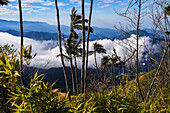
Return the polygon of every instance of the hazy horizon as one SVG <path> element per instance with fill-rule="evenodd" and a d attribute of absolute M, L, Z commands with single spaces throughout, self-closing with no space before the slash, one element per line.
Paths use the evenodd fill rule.
<path fill-rule="evenodd" d="M 127 0 L 95 0 L 94 3 L 93 7 L 92 20 L 92 26 L 94 26 L 102 28 L 109 28 L 114 29 L 113 25 L 115 25 L 119 26 L 119 22 L 120 22 L 124 25 L 126 25 L 128 21 L 121 17 L 116 14 L 115 11 L 120 12 L 125 12 L 128 6 L 129 1 Z M 55 8 L 54 1 L 50 0 L 24 0 L 22 2 L 23 16 L 23 20 L 26 21 L 32 21 L 45 22 L 51 25 L 56 25 L 56 12 Z M 70 24 L 70 16 L 72 8 L 74 7 L 78 10 L 77 14 L 81 14 L 81 9 L 80 0 L 58 0 L 58 2 L 60 13 L 60 20 L 62 25 L 65 25 L 69 26 Z M 17 0 L 10 0 L 8 6 L 6 6 L 0 7 L 0 15 L 1 15 L 0 19 L 10 20 L 19 21 L 18 10 L 18 4 Z M 149 24 L 151 21 L 147 15 L 144 19 L 145 20 L 143 24 L 142 23 L 142 27 L 147 28 L 153 27 Z M 86 0 L 85 6 L 86 18 L 88 18 L 88 16 L 90 5 L 90 0 Z M 145 4 L 151 4 L 154 0 L 150 0 Z"/>

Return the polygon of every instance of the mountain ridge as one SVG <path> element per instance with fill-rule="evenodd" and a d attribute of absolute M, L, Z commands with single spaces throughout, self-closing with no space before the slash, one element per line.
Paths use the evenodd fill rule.
<path fill-rule="evenodd" d="M 42 22 L 35 22 L 29 21 L 25 21 L 24 20 L 23 25 L 24 32 L 39 32 L 54 33 L 58 33 L 57 29 L 57 25 L 49 25 L 48 23 Z M 12 30 L 15 31 L 20 32 L 19 26 L 19 22 L 17 21 L 12 21 L 0 19 L 0 25 L 1 23 L 0 30 L 0 31 L 7 32 L 10 30 L 11 32 Z M 120 33 L 120 31 L 108 28 L 101 28 L 93 26 L 94 31 L 93 35 L 96 36 L 96 35 L 102 37 L 102 38 L 104 37 L 108 37 L 106 38 L 113 36 L 114 36 Z M 65 35 L 69 35 L 70 33 L 70 27 L 65 25 L 61 25 L 61 33 Z M 76 32 L 81 33 L 81 30 L 76 30 Z M 30 36 L 29 38 L 31 38 Z"/>
<path fill-rule="evenodd" d="M 48 25 L 50 24 L 43 22 L 25 21 L 23 22 L 24 30 L 24 37 L 26 37 L 37 40 L 58 40 L 58 35 L 57 26 L 55 25 Z M 117 39 L 121 40 L 130 37 L 131 34 L 136 34 L 136 30 L 127 31 L 127 33 L 125 36 L 120 30 L 116 30 L 108 28 L 101 28 L 93 26 L 94 32 L 90 34 L 90 41 L 92 41 L 102 39 L 108 39 L 112 40 Z M 15 36 L 20 36 L 19 23 L 20 22 L 16 21 L 6 20 L 0 19 L 0 24 L 1 24 L 0 28 L 0 32 L 6 32 Z M 65 25 L 61 25 L 61 31 L 63 37 L 68 38 L 70 33 L 70 27 Z M 141 34 L 141 36 L 148 36 L 152 39 L 153 33 L 151 29 L 143 29 L 145 30 L 140 30 Z M 79 34 L 79 38 L 81 38 L 82 37 L 81 30 L 74 30 Z M 159 36 L 155 38 L 159 39 L 161 37 Z"/>

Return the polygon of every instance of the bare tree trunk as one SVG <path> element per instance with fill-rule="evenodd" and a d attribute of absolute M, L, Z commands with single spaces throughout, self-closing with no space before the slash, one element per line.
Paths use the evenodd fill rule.
<path fill-rule="evenodd" d="M 93 4 L 93 0 L 91 0 L 90 8 L 89 19 L 88 24 L 88 28 L 87 41 L 86 54 L 86 64 L 85 71 L 84 84 L 84 93 L 86 93 L 87 85 L 87 77 L 88 63 L 88 58 L 89 44 L 89 40 L 90 32 L 91 20 L 92 12 Z"/>
<path fill-rule="evenodd" d="M 168 71 L 168 78 L 170 77 L 170 48 L 168 48 L 168 67 L 167 65 Z M 170 42 L 170 37 L 169 39 L 170 31 L 167 30 L 167 27 L 166 28 L 166 34 L 168 38 L 167 37 L 168 41 L 168 45 Z M 167 14 L 165 12 L 165 26 L 167 26 L 166 21 L 167 21 Z M 168 86 L 169 80 L 169 78 L 167 82 L 167 86 Z"/>
<path fill-rule="evenodd" d="M 113 64 L 111 64 L 111 83 L 113 87 Z"/>
<path fill-rule="evenodd" d="M 114 68 L 114 88 L 116 85 L 116 78 L 115 67 Z"/>
<path fill-rule="evenodd" d="M 21 48 L 20 52 L 21 50 L 20 63 L 20 70 L 21 80 L 21 84 L 24 85 L 23 71 L 23 60 L 22 55 L 23 41 L 23 26 L 22 13 L 21 0 L 18 0 L 19 7 L 19 11 L 20 25 L 20 30 L 21 44 Z"/>
<path fill-rule="evenodd" d="M 94 56 L 96 68 L 96 71 L 97 75 L 96 76 L 99 84 L 99 78 L 98 67 L 96 57 L 96 52 L 94 52 Z"/>
<path fill-rule="evenodd" d="M 139 43 L 139 27 L 140 23 L 141 9 L 141 0 L 139 0 L 139 8 L 138 15 L 137 28 L 137 35 L 136 33 L 137 37 L 137 49 L 136 62 L 136 87 L 138 88 L 139 92 L 140 95 L 143 101 L 144 101 L 144 98 L 142 94 L 139 82 L 139 57 L 138 59 L 139 50 L 138 45 L 139 47 L 138 41 Z"/>
<path fill-rule="evenodd" d="M 76 89 L 77 92 L 76 92 L 78 96 L 79 92 L 78 81 L 78 77 L 77 66 L 77 62 L 76 57 L 74 58 L 75 64 L 75 71 L 76 83 L 76 87 L 77 91 Z"/>
<path fill-rule="evenodd" d="M 168 78 L 170 77 L 170 48 L 168 48 Z M 170 43 L 169 33 L 168 36 L 168 43 Z M 168 79 L 167 84 L 168 87 L 169 80 L 170 79 Z"/>
<path fill-rule="evenodd" d="M 59 46 L 61 58 L 61 60 L 63 68 L 65 80 L 66 90 L 68 94 L 69 99 L 70 101 L 70 97 L 69 88 L 67 76 L 66 69 L 64 62 L 62 51 L 61 38 L 60 24 L 59 13 L 58 5 L 57 4 L 57 0 L 55 0 L 56 11 L 57 13 L 57 18 L 58 30 L 58 34 Z"/>
<path fill-rule="evenodd" d="M 85 25 L 84 18 L 85 20 L 84 9 L 84 0 L 82 0 L 82 5 L 81 3 L 82 7 L 82 43 L 83 47 L 82 54 L 82 60 L 81 73 L 81 93 L 84 93 L 84 72 L 85 58 Z"/>
<path fill-rule="evenodd" d="M 154 77 L 150 86 L 148 92 L 147 91 L 146 101 L 148 101 L 149 96 L 151 92 L 151 90 L 157 77 L 160 70 L 164 61 L 167 51 L 170 45 L 170 42 L 165 49 L 160 63 L 158 67 Z"/>
<path fill-rule="evenodd" d="M 100 78 L 102 82 L 104 80 L 102 74 L 103 76 L 103 68 L 101 66 L 100 71 Z"/>
<path fill-rule="evenodd" d="M 76 95 L 75 86 L 75 81 L 74 76 L 73 67 L 72 58 L 70 54 L 70 66 L 72 78 L 72 83 L 73 91 L 73 95 Z"/>

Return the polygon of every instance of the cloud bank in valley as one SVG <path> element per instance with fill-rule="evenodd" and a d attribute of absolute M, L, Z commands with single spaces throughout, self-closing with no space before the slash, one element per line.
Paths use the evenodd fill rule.
<path fill-rule="evenodd" d="M 57 56 L 59 53 L 59 47 L 57 46 L 57 42 L 52 40 L 50 41 L 39 41 L 27 38 L 24 38 L 24 46 L 27 46 L 31 44 L 33 48 L 33 53 L 37 53 L 37 56 L 32 60 L 31 65 L 39 68 L 46 68 L 46 69 L 54 67 L 59 67 L 63 66 L 61 64 L 60 58 L 56 58 L 56 54 Z M 97 61 L 99 65 L 101 61 L 101 58 L 105 55 L 111 55 L 113 52 L 113 47 L 115 48 L 118 55 L 119 57 L 120 55 L 122 60 L 123 60 L 129 57 L 132 53 L 136 47 L 135 43 L 136 45 L 135 35 L 131 35 L 131 37 L 123 40 L 122 41 L 115 39 L 114 41 L 106 39 L 101 40 L 97 40 L 98 43 L 103 45 L 106 50 L 107 50 L 107 54 L 97 54 Z M 20 44 L 20 37 L 14 36 L 7 33 L 0 32 L 0 45 L 4 45 L 8 43 L 10 45 L 12 45 L 13 43 L 15 49 L 19 50 Z M 142 60 L 143 55 L 141 54 L 146 51 L 146 50 L 145 46 L 141 46 L 145 44 L 147 48 L 150 48 L 151 43 L 151 39 L 148 37 L 141 37 L 139 41 L 140 50 L 139 51 L 140 54 L 139 55 L 140 60 Z M 90 56 L 89 57 L 89 67 L 94 68 L 94 56 L 92 55 Z M 97 41 L 91 41 L 89 45 L 89 50 L 93 51 L 93 44 Z M 79 69 L 81 66 L 81 59 L 78 59 L 78 64 L 77 62 Z M 69 62 L 66 62 L 66 66 L 69 66 Z M 152 47 L 155 48 L 155 53 L 156 51 L 156 46 Z M 144 58 L 147 58 L 147 55 L 145 55 Z"/>

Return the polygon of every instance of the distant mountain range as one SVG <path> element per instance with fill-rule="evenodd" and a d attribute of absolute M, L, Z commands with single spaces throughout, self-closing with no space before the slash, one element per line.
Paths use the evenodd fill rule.
<path fill-rule="evenodd" d="M 44 22 L 39 22 L 25 21 L 23 22 L 24 32 L 24 37 L 26 37 L 37 40 L 57 40 L 58 35 L 57 26 L 55 25 L 50 25 Z M 136 34 L 136 31 L 134 30 L 130 31 L 129 30 L 125 36 L 121 31 L 107 28 L 101 28 L 93 26 L 94 31 L 90 36 L 90 41 L 102 39 L 112 39 L 110 40 L 119 39 L 124 39 L 130 37 L 131 34 Z M 12 21 L 4 20 L 0 19 L 0 32 L 6 32 L 15 36 L 20 36 L 19 22 L 17 21 Z M 61 24 L 61 28 L 62 36 L 67 37 L 65 38 L 69 37 L 70 29 L 68 26 L 62 25 Z M 152 37 L 153 35 L 153 34 L 152 30 L 148 29 L 144 29 L 146 30 L 140 30 L 141 36 L 147 36 Z M 80 30 L 76 30 L 76 31 L 79 35 L 80 38 L 81 36 L 81 32 Z M 160 38 L 160 36 L 155 37 L 158 38 Z"/>

